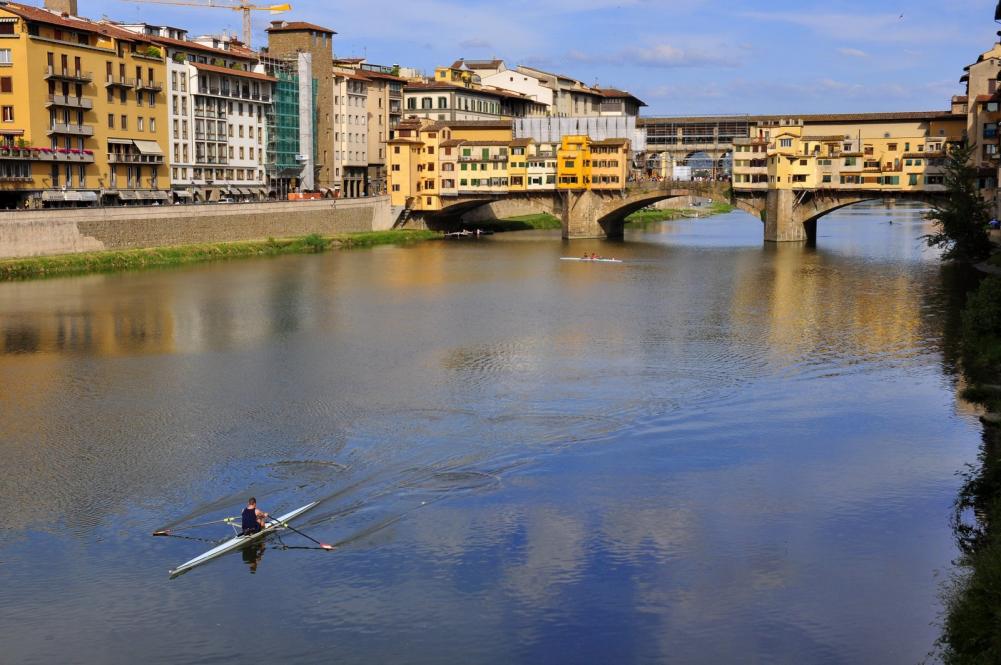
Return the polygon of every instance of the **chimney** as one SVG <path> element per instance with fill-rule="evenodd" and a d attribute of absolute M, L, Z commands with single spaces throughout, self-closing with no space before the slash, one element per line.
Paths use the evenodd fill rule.
<path fill-rule="evenodd" d="M 78 9 L 77 0 L 44 0 L 44 7 L 49 10 L 61 14 L 67 14 L 71 16 L 78 16 Z"/>

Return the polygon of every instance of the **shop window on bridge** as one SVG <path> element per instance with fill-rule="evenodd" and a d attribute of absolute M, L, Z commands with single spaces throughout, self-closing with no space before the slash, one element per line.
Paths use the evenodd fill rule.
<path fill-rule="evenodd" d="M 929 175 L 925 177 L 925 183 L 928 185 L 944 185 L 944 176 L 940 175 Z"/>
<path fill-rule="evenodd" d="M 805 183 L 807 180 L 807 176 L 804 174 L 794 174 L 791 181 L 794 183 Z"/>
<path fill-rule="evenodd" d="M 822 182 L 825 183 L 830 183 L 832 182 L 831 175 L 827 174 L 822 176 Z"/>
<path fill-rule="evenodd" d="M 998 134 L 998 123 L 986 123 L 983 128 L 983 138 L 988 139 L 992 139 L 997 138 Z"/>

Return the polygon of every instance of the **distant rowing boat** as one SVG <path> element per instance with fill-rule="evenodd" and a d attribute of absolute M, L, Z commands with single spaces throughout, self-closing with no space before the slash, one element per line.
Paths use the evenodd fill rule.
<path fill-rule="evenodd" d="M 590 262 L 605 263 L 623 263 L 623 261 L 618 259 L 610 258 L 595 258 L 569 257 L 560 257 L 562 261 Z"/>
<path fill-rule="evenodd" d="M 319 502 L 313 502 L 276 518 L 271 518 L 262 530 L 254 534 L 237 536 L 224 542 L 199 556 L 192 559 L 169 571 L 171 578 L 222 555 L 241 548 L 261 538 L 283 526 L 287 526 L 287 522 L 302 514 L 316 506 Z"/>

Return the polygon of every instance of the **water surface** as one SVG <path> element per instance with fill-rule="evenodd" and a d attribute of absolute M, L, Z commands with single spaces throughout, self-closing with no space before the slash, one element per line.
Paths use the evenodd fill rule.
<path fill-rule="evenodd" d="M 933 647 L 939 578 L 955 554 L 948 523 L 957 470 L 975 458 L 979 436 L 975 415 L 959 402 L 942 359 L 947 297 L 937 259 L 916 238 L 928 230 L 918 208 L 855 205 L 820 221 L 817 247 L 762 245 L 760 222 L 742 213 L 627 230 L 626 242 L 559 241 L 558 232 L 524 232 L 477 240 L 202 265 L 168 270 L 0 284 L 0 627 L 3 628 L 3 662 L 219 663 L 259 654 L 262 662 L 400 663 L 719 662 L 916 663 Z M 265 509 L 284 510 L 321 498 L 322 504 L 299 522 L 308 533 L 340 547 L 335 553 L 281 547 L 231 555 L 170 581 L 166 571 L 212 546 L 201 540 L 150 537 L 152 530 L 236 515 L 250 493 Z M 592 251 L 625 259 L 625 264 L 578 264 L 557 259 Z M 182 532 L 205 540 L 226 537 L 224 526 Z M 311 546 L 294 534 L 283 536 L 284 545 Z"/>

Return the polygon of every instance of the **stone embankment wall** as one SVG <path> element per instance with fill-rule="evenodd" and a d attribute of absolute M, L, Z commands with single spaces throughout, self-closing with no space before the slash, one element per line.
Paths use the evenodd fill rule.
<path fill-rule="evenodd" d="M 0 211 L 0 258 L 15 258 L 107 250 L 129 249 L 304 236 L 314 233 L 325 235 L 349 232 L 385 230 L 391 228 L 395 220 L 387 196 L 362 199 L 170 206 L 87 208 L 31 211 Z"/>
<path fill-rule="evenodd" d="M 471 210 L 462 216 L 463 222 L 472 222 L 487 221 L 541 213 L 547 213 L 559 216 L 561 211 L 559 205 L 559 197 L 551 195 L 547 197 L 539 196 L 524 196 L 512 195 L 508 198 L 501 199 Z"/>

